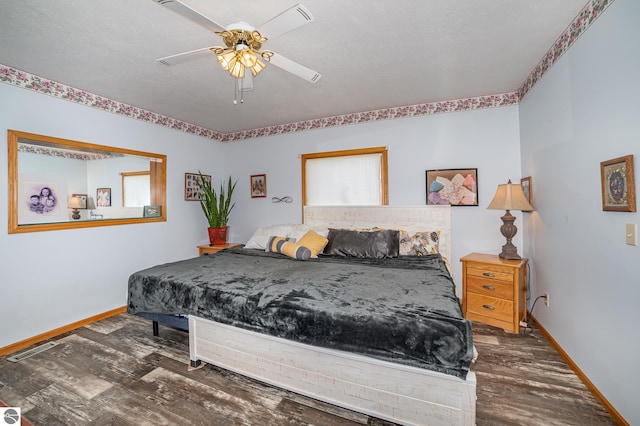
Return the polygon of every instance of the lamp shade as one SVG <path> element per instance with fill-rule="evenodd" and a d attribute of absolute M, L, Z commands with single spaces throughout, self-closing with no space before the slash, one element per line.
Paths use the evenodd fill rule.
<path fill-rule="evenodd" d="M 504 210 L 532 211 L 533 207 L 529 203 L 524 195 L 522 188 L 520 184 L 512 184 L 510 179 L 507 184 L 503 184 L 499 185 L 493 199 L 487 208 L 489 209 Z"/>
<path fill-rule="evenodd" d="M 96 208 L 96 206 L 95 201 L 93 197 L 88 197 L 87 202 L 87 209 L 91 210 L 95 210 Z"/>
<path fill-rule="evenodd" d="M 81 197 L 71 197 L 69 200 L 68 204 L 68 208 L 75 209 L 80 209 L 84 207 L 81 199 L 79 198 Z"/>

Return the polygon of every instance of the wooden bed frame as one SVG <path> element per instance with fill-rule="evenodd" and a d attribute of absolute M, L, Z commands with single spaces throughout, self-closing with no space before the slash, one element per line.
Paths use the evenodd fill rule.
<path fill-rule="evenodd" d="M 190 364 L 195 368 L 204 361 L 252 378 L 320 400 L 386 420 L 406 425 L 474 425 L 476 414 L 476 375 L 470 370 L 465 380 L 433 371 L 396 364 L 345 352 L 316 347 L 229 326 L 189 315 Z M 368 206 L 358 207 L 305 207 L 305 223 L 313 227 L 358 228 L 382 227 L 409 231 L 440 230 L 440 247 L 442 255 L 450 260 L 450 207 L 446 206 Z"/>

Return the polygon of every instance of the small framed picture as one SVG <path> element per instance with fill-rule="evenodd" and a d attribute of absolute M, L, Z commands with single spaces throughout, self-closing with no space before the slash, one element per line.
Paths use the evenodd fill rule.
<path fill-rule="evenodd" d="M 72 194 L 72 197 L 77 197 L 81 200 L 82 204 L 82 208 L 81 206 L 80 209 L 87 209 L 87 202 L 88 198 L 87 194 Z"/>
<path fill-rule="evenodd" d="M 599 163 L 600 165 L 601 175 L 602 207 L 603 211 L 636 212 L 635 193 L 635 186 L 633 160 L 633 155 L 628 155 Z"/>
<path fill-rule="evenodd" d="M 530 177 L 527 177 L 521 178 L 521 185 L 523 193 L 525 197 L 531 206 L 533 206 L 532 187 L 532 177 L 528 176 Z"/>
<path fill-rule="evenodd" d="M 250 181 L 251 185 L 251 198 L 260 198 L 266 197 L 266 174 L 262 174 L 258 175 L 251 175 Z"/>
<path fill-rule="evenodd" d="M 144 206 L 143 215 L 143 217 L 147 218 L 160 217 L 161 215 L 161 206 L 157 205 L 146 205 L 148 206 Z"/>
<path fill-rule="evenodd" d="M 98 207 L 110 207 L 111 205 L 111 188 L 97 188 L 97 192 L 96 196 L 97 204 Z"/>
<path fill-rule="evenodd" d="M 202 192 L 199 185 L 200 181 L 200 173 L 185 173 L 185 180 L 184 199 L 187 201 L 200 201 L 202 198 Z M 202 175 L 205 181 L 211 184 L 211 175 Z"/>
<path fill-rule="evenodd" d="M 427 205 L 475 206 L 478 206 L 477 168 L 471 168 L 467 169 L 448 169 L 426 170 L 426 183 Z"/>

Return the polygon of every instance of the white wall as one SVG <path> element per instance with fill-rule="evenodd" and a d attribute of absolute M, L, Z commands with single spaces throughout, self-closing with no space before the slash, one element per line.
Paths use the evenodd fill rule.
<path fill-rule="evenodd" d="M 383 146 L 389 146 L 389 181 L 390 205 L 426 204 L 425 173 L 427 169 L 458 168 L 478 168 L 479 207 L 454 207 L 452 214 L 453 251 L 451 260 L 460 294 L 461 286 L 461 267 L 459 258 L 473 251 L 499 253 L 505 241 L 499 230 L 503 212 L 486 209 L 499 183 L 506 183 L 509 178 L 518 183 L 521 176 L 519 160 L 520 156 L 517 116 L 516 106 L 394 120 L 274 136 L 230 143 L 224 146 L 224 154 L 228 161 L 227 167 L 234 179 L 239 179 L 235 199 L 237 204 L 230 221 L 230 240 L 247 241 L 256 227 L 277 223 L 301 223 L 301 165 L 300 154 L 316 152 Z M 267 174 L 267 197 L 250 199 L 249 175 Z M 272 203 L 271 197 L 293 196 L 294 202 L 290 204 Z M 518 234 L 514 240 L 515 246 L 522 247 L 522 235 Z M 521 212 L 513 212 L 518 218 L 515 225 L 522 225 Z"/>
<path fill-rule="evenodd" d="M 8 345 L 73 322 L 125 305 L 127 296 L 127 279 L 132 272 L 157 264 L 198 255 L 196 245 L 207 239 L 206 222 L 197 202 L 184 201 L 184 173 L 202 171 L 216 177 L 223 176 L 223 159 L 219 154 L 221 143 L 105 112 L 5 84 L 0 84 L 0 130 L 6 139 L 6 129 L 11 129 L 105 145 L 167 154 L 167 222 L 18 234 L 0 233 L 0 347 Z M 0 209 L 0 223 L 7 227 L 7 148 L 0 149 L 0 198 L 5 208 Z"/>
<path fill-rule="evenodd" d="M 198 203 L 183 201 L 184 173 L 201 171 L 212 175 L 215 184 L 230 175 L 239 180 L 235 200 L 237 204 L 230 221 L 230 241 L 245 242 L 258 226 L 301 221 L 300 153 L 304 153 L 374 146 L 389 146 L 390 204 L 425 204 L 425 170 L 444 168 L 478 168 L 480 206 L 453 208 L 453 265 L 459 288 L 461 275 L 458 258 L 472 251 L 498 252 L 504 241 L 498 231 L 501 213 L 485 210 L 498 184 L 519 179 L 517 106 L 396 120 L 290 134 L 225 144 L 167 129 L 7 85 L 0 85 L 0 129 L 12 129 L 82 141 L 167 154 L 167 222 L 22 234 L 0 234 L 4 254 L 0 259 L 1 288 L 3 296 L 0 300 L 0 348 L 67 324 L 125 305 L 128 276 L 133 272 L 156 264 L 195 256 L 195 246 L 206 241 L 206 224 Z M 250 199 L 249 175 L 267 173 L 267 198 Z M 0 155 L 4 172 L 0 173 L 0 197 L 7 198 L 6 149 Z M 293 196 L 294 204 L 271 204 L 271 196 Z M 7 210 L 0 209 L 0 223 L 8 223 Z M 522 239 L 519 234 L 514 243 L 520 247 Z"/>
<path fill-rule="evenodd" d="M 636 363 L 640 352 L 640 310 L 637 305 L 640 298 L 639 247 L 625 245 L 625 223 L 640 223 L 640 213 L 602 212 L 600 162 L 630 154 L 635 155 L 635 170 L 639 175 L 640 141 L 640 84 L 638 78 L 640 74 L 640 3 L 635 0 L 616 0 L 552 68 L 523 100 L 520 106 L 523 175 L 531 175 L 535 212 L 526 218 L 525 254 L 533 258 L 533 296 L 550 292 L 550 307 L 538 302 L 533 313 L 578 366 L 630 424 L 640 424 L 640 411 L 637 405 L 637 385 L 640 377 Z"/>

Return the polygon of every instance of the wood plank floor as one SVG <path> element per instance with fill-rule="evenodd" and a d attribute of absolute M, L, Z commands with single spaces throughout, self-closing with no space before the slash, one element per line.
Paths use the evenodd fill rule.
<path fill-rule="evenodd" d="M 188 336 L 184 332 L 160 326 L 160 337 L 153 337 L 150 322 L 127 314 L 121 314 L 84 327 L 53 339 L 60 344 L 51 349 L 17 363 L 7 361 L 8 356 L 0 357 L 0 398 L 10 406 L 21 406 L 23 415 L 36 425 L 54 426 L 59 425 L 256 425 L 262 426 L 301 425 L 354 425 L 386 426 L 390 423 L 329 405 L 263 384 L 208 365 L 198 370 L 188 371 Z M 519 425 L 615 425 L 615 423 L 537 329 L 527 334 L 514 335 L 492 327 L 474 323 L 474 340 L 481 357 L 473 367 L 478 379 L 477 425 Z"/>

